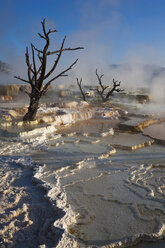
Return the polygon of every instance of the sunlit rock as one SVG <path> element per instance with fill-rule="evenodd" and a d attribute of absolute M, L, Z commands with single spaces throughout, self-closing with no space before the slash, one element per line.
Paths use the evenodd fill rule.
<path fill-rule="evenodd" d="M 67 89 L 66 90 L 66 86 L 65 88 L 61 89 L 63 90 L 57 89 L 57 91 L 56 91 L 59 97 L 67 97 L 72 95 L 73 93 L 71 90 Z"/>
<path fill-rule="evenodd" d="M 100 139 L 98 139 L 91 141 L 91 144 L 96 144 L 100 142 Z"/>
<path fill-rule="evenodd" d="M 129 120 L 119 124 L 119 128 L 122 130 L 127 131 L 137 132 L 141 131 L 145 128 L 153 124 L 158 123 L 164 120 L 162 118 L 156 119 L 140 118 L 135 117 L 134 119 L 133 117 Z"/>
<path fill-rule="evenodd" d="M 76 102 L 78 101 L 74 101 L 70 102 L 62 103 L 60 106 L 64 108 L 85 108 L 89 106 L 89 104 L 85 101 Z"/>
<path fill-rule="evenodd" d="M 55 125 L 55 126 L 68 125 L 76 122 L 77 121 L 82 120 L 86 120 L 92 118 L 93 112 L 92 110 L 86 109 L 88 110 L 82 109 L 81 111 L 74 109 L 75 110 L 63 109 L 58 109 L 58 112 L 56 109 L 54 113 L 52 112 L 47 112 L 47 114 L 41 113 L 40 114 L 40 119 L 39 117 L 40 122 L 49 123 L 51 123 Z"/>
<path fill-rule="evenodd" d="M 67 96 L 68 95 L 68 91 L 65 91 L 63 90 L 59 92 L 59 96 L 62 97 Z"/>
<path fill-rule="evenodd" d="M 19 121 L 14 123 L 18 126 L 23 126 L 24 124 L 24 122 L 23 121 Z"/>
<path fill-rule="evenodd" d="M 40 106 L 37 112 L 37 117 L 38 119 L 42 118 L 46 116 L 57 116 L 55 115 L 59 114 L 60 109 L 58 108 L 60 107 L 48 107 L 42 104 L 42 106 Z"/>
<path fill-rule="evenodd" d="M 147 137 L 142 136 L 144 135 L 138 134 L 123 133 L 119 133 L 117 134 L 112 136 L 110 140 L 109 139 L 110 146 L 112 145 L 113 147 L 124 150 L 134 150 L 146 147 L 147 146 L 151 146 L 153 144 L 154 140 Z"/>
<path fill-rule="evenodd" d="M 22 121 L 23 117 L 27 111 L 27 107 L 23 107 L 25 108 L 17 108 L 8 110 L 8 114 L 12 116 L 14 119 L 21 119 Z"/>
<path fill-rule="evenodd" d="M 39 121 L 37 120 L 33 120 L 35 121 L 29 121 L 23 122 L 25 121 L 19 121 L 13 122 L 14 125 L 19 126 L 27 126 L 25 127 L 29 126 L 38 125 L 39 123 Z"/>
<path fill-rule="evenodd" d="M 17 118 L 21 118 L 22 117 L 22 113 L 21 115 L 20 113 L 16 111 L 11 109 L 11 110 L 8 111 L 9 114 L 16 119 Z"/>
<path fill-rule="evenodd" d="M 118 119 L 120 116 L 120 114 L 118 110 L 119 109 L 111 108 L 105 107 L 107 108 L 102 108 L 96 109 L 93 115 L 94 119 L 95 118 L 112 119 L 110 120 Z"/>
<path fill-rule="evenodd" d="M 3 120 L 8 121 L 12 121 L 12 119 L 10 115 L 3 115 L 2 118 Z"/>
<path fill-rule="evenodd" d="M 40 118 L 40 123 L 52 123 L 55 119 L 55 117 L 50 115 L 46 115 Z"/>
<path fill-rule="evenodd" d="M 12 101 L 13 99 L 13 97 L 9 95 L 0 95 L 0 101 Z"/>
<path fill-rule="evenodd" d="M 89 106 L 88 102 L 84 101 L 80 101 L 78 105 L 78 107 L 83 108 L 89 107 Z"/>
<path fill-rule="evenodd" d="M 86 91 L 85 94 L 87 97 L 94 97 L 96 94 L 94 90 L 88 90 L 90 91 Z"/>
<path fill-rule="evenodd" d="M 8 121 L 4 122 L 0 122 L 0 126 L 6 128 L 4 127 L 8 127 L 12 126 L 12 121 Z"/>
<path fill-rule="evenodd" d="M 66 103 L 65 103 L 62 105 L 66 108 L 77 108 L 78 104 L 78 102 L 74 101 Z"/>
<path fill-rule="evenodd" d="M 17 96 L 19 91 L 20 86 L 18 85 L 13 85 L 15 84 L 11 85 L 0 85 L 0 95 L 7 96 Z"/>
<path fill-rule="evenodd" d="M 80 143 L 82 143 L 86 144 L 84 143 L 89 144 L 98 144 L 100 141 L 100 139 L 96 139 L 96 137 L 91 137 L 87 136 L 89 137 L 86 136 L 85 137 L 81 137 L 79 140 Z"/>
<path fill-rule="evenodd" d="M 76 119 L 74 113 L 66 113 L 68 114 L 61 115 L 61 120 L 63 125 L 67 125 L 72 123 L 75 122 Z"/>
<path fill-rule="evenodd" d="M 108 135 L 114 135 L 114 129 L 112 128 L 110 128 L 108 132 L 103 132 L 99 135 L 103 137 L 104 137 Z"/>
<path fill-rule="evenodd" d="M 118 111 L 113 109 L 104 109 L 102 113 L 103 118 L 118 118 L 120 116 Z"/>
<path fill-rule="evenodd" d="M 76 135 L 76 132 L 72 132 L 70 133 L 69 133 L 65 136 L 72 137 Z"/>
<path fill-rule="evenodd" d="M 90 111 L 80 111 L 82 112 L 77 111 L 76 112 L 68 113 L 64 115 L 61 116 L 61 118 L 63 125 L 65 125 L 73 123 L 80 120 L 86 120 L 91 118 L 93 113 Z"/>
<path fill-rule="evenodd" d="M 49 126 L 45 127 L 37 128 L 36 129 L 29 131 L 24 132 L 20 132 L 19 135 L 21 137 L 26 137 L 36 135 L 42 134 L 46 134 L 51 133 L 56 131 L 56 128 L 53 126 Z"/>
<path fill-rule="evenodd" d="M 111 146 L 110 145 L 109 151 L 106 153 L 99 156 L 98 159 L 104 159 L 108 158 L 112 155 L 116 153 L 116 149 Z"/>
<path fill-rule="evenodd" d="M 84 133 L 83 135 L 88 137 L 92 136 L 93 137 L 101 137 L 99 138 L 103 137 L 106 137 L 112 135 L 114 135 L 114 130 L 115 129 L 111 128 L 105 132 L 98 132 L 94 130 L 93 131 L 93 132 L 88 133 Z"/>

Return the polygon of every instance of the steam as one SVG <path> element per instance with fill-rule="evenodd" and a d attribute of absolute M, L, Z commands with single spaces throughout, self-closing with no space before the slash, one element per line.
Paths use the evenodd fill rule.
<path fill-rule="evenodd" d="M 95 73 L 96 67 L 99 74 L 104 74 L 103 80 L 105 84 L 111 84 L 113 78 L 122 82 L 122 86 L 134 88 L 139 87 L 150 87 L 154 99 L 165 102 L 165 97 L 163 93 L 165 89 L 164 83 L 165 73 L 164 62 L 161 58 L 161 52 L 150 44 L 132 44 L 131 48 L 128 47 L 130 43 L 129 38 L 131 35 L 130 30 L 121 13 L 120 8 L 121 0 L 104 0 L 84 1 L 80 0 L 76 6 L 80 22 L 72 33 L 68 31 L 66 43 L 66 47 L 72 47 L 83 46 L 85 49 L 81 51 L 64 52 L 56 72 L 57 73 L 70 65 L 75 59 L 80 58 L 75 67 L 69 73 L 69 77 L 60 78 L 54 84 L 76 84 L 76 77 L 83 79 L 83 84 L 92 85 L 98 84 Z M 9 12 L 11 17 L 7 19 L 6 24 L 0 23 L 0 34 L 1 32 L 0 48 L 1 60 L 8 63 L 12 66 L 12 74 L 5 76 L 0 75 L 0 84 L 13 83 L 22 83 L 12 77 L 18 75 L 27 79 L 27 70 L 25 62 L 25 47 L 32 42 L 38 47 L 41 47 L 43 41 L 37 37 L 37 33 L 41 31 L 40 19 L 36 18 L 32 20 L 28 18 L 24 28 L 19 24 L 20 20 L 16 18 L 16 15 L 11 7 L 10 1 L 6 1 L 6 5 L 0 11 L 2 18 L 5 13 Z M 59 32 L 55 34 L 56 38 L 51 41 L 51 49 L 59 47 L 65 34 L 59 28 Z M 58 28 L 58 23 L 51 19 L 46 18 L 46 26 L 49 28 Z M 9 35 L 8 27 L 13 26 L 13 37 L 6 42 Z M 47 69 L 50 69 L 55 58 L 51 56 Z M 125 50 L 120 48 L 125 44 Z"/>
<path fill-rule="evenodd" d="M 162 74 L 154 78 L 152 82 L 151 93 L 154 101 L 155 101 L 159 103 L 165 103 L 165 72 L 162 73 Z"/>

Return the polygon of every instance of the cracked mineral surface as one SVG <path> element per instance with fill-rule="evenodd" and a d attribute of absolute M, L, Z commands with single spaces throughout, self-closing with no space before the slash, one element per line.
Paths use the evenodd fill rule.
<path fill-rule="evenodd" d="M 0 197 L 0 248 L 27 248 L 31 247 L 50 248 L 96 247 L 113 248 L 119 247 L 154 248 L 163 248 L 165 244 L 165 211 L 164 207 L 165 185 L 164 121 L 165 115 L 164 108 L 157 106 L 153 113 L 152 103 L 150 98 L 138 96 L 138 101 L 131 103 L 131 96 L 126 103 L 128 95 L 124 95 L 124 101 L 115 105 L 116 98 L 104 104 L 99 103 L 89 104 L 77 99 L 69 90 L 62 93 L 60 89 L 54 97 L 59 101 L 59 96 L 63 98 L 62 103 L 50 102 L 49 95 L 41 102 L 36 121 L 24 124 L 21 119 L 28 107 L 17 102 L 2 103 L 0 107 Z M 145 106 L 144 100 L 150 101 Z"/>

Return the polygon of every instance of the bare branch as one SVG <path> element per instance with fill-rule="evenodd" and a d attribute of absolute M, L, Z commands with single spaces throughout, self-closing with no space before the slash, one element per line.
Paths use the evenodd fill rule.
<path fill-rule="evenodd" d="M 50 51 L 46 53 L 48 54 L 45 55 L 51 55 L 56 54 L 60 52 L 67 51 L 71 51 L 75 50 L 84 49 L 84 47 L 78 47 L 74 48 L 65 48 L 61 50 L 62 49 L 51 52 Z"/>
<path fill-rule="evenodd" d="M 117 84 L 118 80 L 115 81 L 115 79 L 113 79 L 113 84 Z M 121 83 L 120 81 L 119 84 Z"/>
<path fill-rule="evenodd" d="M 34 47 L 32 43 L 31 44 L 32 54 L 33 64 L 34 74 L 33 72 L 34 76 L 35 82 L 36 84 L 37 77 L 37 73 L 35 60 Z"/>
<path fill-rule="evenodd" d="M 113 85 L 112 89 L 108 92 L 106 96 L 106 100 L 108 100 L 108 98 L 114 93 L 112 92 L 116 92 L 115 91 L 119 93 L 119 92 L 123 92 L 125 90 L 123 89 L 117 88 L 120 87 L 121 81 L 118 83 L 117 84 L 118 80 L 115 81 L 113 78 Z"/>
<path fill-rule="evenodd" d="M 46 38 L 42 35 L 39 33 L 37 34 L 42 38 L 46 40 Z"/>
<path fill-rule="evenodd" d="M 96 70 L 96 74 L 99 81 L 99 84 L 102 86 L 101 78 L 105 75 L 103 73 L 100 77 L 98 74 L 97 69 Z"/>
<path fill-rule="evenodd" d="M 29 57 L 28 47 L 26 47 L 26 51 L 25 55 L 26 59 L 26 63 L 28 67 L 30 66 L 30 62 Z"/>
<path fill-rule="evenodd" d="M 39 58 L 41 65 L 43 60 L 42 57 L 40 56 L 40 52 L 38 52 L 37 57 L 38 55 L 38 60 Z M 35 47 L 34 48 L 35 50 Z"/>
<path fill-rule="evenodd" d="M 38 69 L 37 74 L 38 75 L 39 74 L 42 68 L 42 63 Z"/>
<path fill-rule="evenodd" d="M 47 37 L 50 33 L 59 32 L 57 30 L 53 30 L 49 29 L 48 33 L 47 31 Z M 46 40 L 47 38 L 41 34 L 39 32 L 38 35 L 42 38 Z"/>
<path fill-rule="evenodd" d="M 111 95 L 112 95 L 114 91 L 119 92 L 125 91 L 123 89 L 117 88 L 120 87 L 121 81 L 118 83 L 118 80 L 115 81 L 113 78 L 113 86 L 109 91 L 105 93 L 105 91 L 108 87 L 109 89 L 109 86 L 104 86 L 102 83 L 101 79 L 103 76 L 104 75 L 99 76 L 97 72 L 97 68 L 96 71 L 96 75 L 98 79 L 100 87 L 101 87 L 101 90 L 100 90 L 98 85 L 97 90 L 98 93 L 101 97 L 104 102 L 108 100 Z"/>
<path fill-rule="evenodd" d="M 42 24 L 43 32 L 45 36 L 41 35 L 40 36 L 40 32 L 39 35 L 40 37 L 46 39 L 48 38 L 49 34 L 56 32 L 58 31 L 56 30 L 51 30 L 50 28 L 48 32 L 46 32 L 45 23 L 45 19 L 42 19 L 44 20 L 40 23 Z"/>
<path fill-rule="evenodd" d="M 97 91 L 100 96 L 101 97 L 104 102 L 105 100 L 105 99 L 102 93 L 99 89 L 99 87 L 97 87 Z"/>
<path fill-rule="evenodd" d="M 46 53 L 47 56 L 59 53 L 65 51 L 72 51 L 82 49 L 84 49 L 84 47 L 77 47 L 75 48 L 65 48 L 61 50 L 61 49 L 54 51 L 50 52 L 50 51 Z M 40 50 L 34 46 L 34 48 L 37 52 L 42 53 L 44 52 L 41 50 Z"/>
<path fill-rule="evenodd" d="M 44 51 L 40 50 L 33 45 L 34 48 L 37 52 L 42 54 L 43 52 Z M 46 37 L 45 40 L 47 40 Z"/>
<path fill-rule="evenodd" d="M 102 81 L 101 80 L 104 75 L 105 74 L 103 74 L 99 76 L 96 68 L 96 75 L 98 79 L 99 83 L 99 84 L 101 88 L 101 91 L 98 86 L 97 88 L 97 91 L 101 97 L 103 101 L 105 100 L 104 93 L 104 91 L 110 86 L 103 86 Z"/>
<path fill-rule="evenodd" d="M 28 47 L 26 47 L 26 51 L 25 55 L 26 59 L 26 63 L 28 68 L 27 73 L 28 73 L 28 77 L 29 81 L 32 81 L 31 75 L 31 71 L 33 73 L 35 72 L 33 71 L 30 63 L 29 56 Z"/>
<path fill-rule="evenodd" d="M 49 35 L 51 33 L 59 32 L 57 30 L 53 30 L 49 29 L 49 32 L 48 30 L 47 35 Z"/>
<path fill-rule="evenodd" d="M 60 59 L 62 52 L 63 47 L 65 42 L 66 36 L 65 36 L 62 43 L 61 47 L 60 51 L 61 49 L 60 53 L 59 53 L 57 58 L 52 68 L 46 75 L 44 78 L 45 79 L 49 77 L 53 72 L 55 70 L 58 63 Z"/>
<path fill-rule="evenodd" d="M 68 68 L 63 71 L 53 78 L 45 85 L 43 91 L 43 93 L 44 95 L 51 83 L 52 82 L 61 76 L 67 76 L 65 73 L 70 70 L 71 70 L 73 66 L 77 63 L 78 59 L 76 59 Z"/>
<path fill-rule="evenodd" d="M 86 101 L 86 97 L 85 94 L 82 89 L 82 77 L 79 82 L 79 79 L 77 77 L 77 84 L 80 90 L 83 100 Z"/>
<path fill-rule="evenodd" d="M 24 82 L 31 84 L 32 83 L 27 80 L 23 79 L 19 76 L 14 76 L 14 78 L 18 79 Z"/>
<path fill-rule="evenodd" d="M 42 26 L 43 30 L 43 32 L 46 38 L 47 38 L 47 35 L 45 27 L 45 19 L 42 20 L 44 21 L 41 21 Z"/>
<path fill-rule="evenodd" d="M 100 86 L 102 90 L 102 95 L 106 88 L 107 90 L 108 86 L 103 86 L 101 79 L 104 75 L 103 73 L 101 76 L 98 75 L 97 70 L 96 68 L 96 75 L 98 79 L 99 83 Z"/>
<path fill-rule="evenodd" d="M 46 43 L 42 52 L 42 60 L 41 64 L 42 64 L 40 76 L 38 80 L 38 86 L 40 90 L 42 87 L 42 86 L 44 79 L 46 70 L 47 60 L 47 55 L 46 55 L 48 48 L 50 44 L 50 40 L 49 37 L 46 32 L 45 25 L 45 18 L 42 23 L 43 31 L 46 39 Z M 40 51 L 37 52 L 41 53 Z"/>
<path fill-rule="evenodd" d="M 72 69 L 73 66 L 77 63 L 78 59 L 76 59 L 69 67 L 60 73 L 55 77 L 51 80 L 50 79 L 51 82 L 55 80 L 59 77 L 62 76 L 66 76 L 64 74 L 68 71 Z"/>

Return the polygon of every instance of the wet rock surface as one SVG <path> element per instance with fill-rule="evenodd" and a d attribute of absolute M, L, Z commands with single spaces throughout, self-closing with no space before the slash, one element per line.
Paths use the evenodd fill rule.
<path fill-rule="evenodd" d="M 119 133 L 111 137 L 110 141 L 109 141 L 112 146 L 119 149 L 130 150 L 134 150 L 146 147 L 147 146 L 151 146 L 153 144 L 154 140 L 143 136 L 140 134 L 135 134 L 123 133 Z"/>
<path fill-rule="evenodd" d="M 156 118 L 158 119 L 142 117 L 141 118 L 134 116 L 136 117 L 131 117 L 131 119 L 126 121 L 119 124 L 119 129 L 126 131 L 138 132 L 143 130 L 145 128 L 153 124 L 162 122 L 165 119 L 163 118 Z"/>
<path fill-rule="evenodd" d="M 165 144 L 165 122 L 162 123 L 156 124 L 155 124 L 146 128 L 143 130 L 143 134 L 148 136 L 154 139 L 157 143 L 161 144 Z"/>

